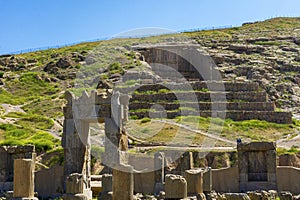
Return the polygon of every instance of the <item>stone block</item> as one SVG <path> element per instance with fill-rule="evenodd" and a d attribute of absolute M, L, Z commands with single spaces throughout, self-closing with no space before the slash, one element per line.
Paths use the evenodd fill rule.
<path fill-rule="evenodd" d="M 64 200 L 89 200 L 89 199 L 86 195 L 82 194 L 64 194 L 62 198 Z"/>
<path fill-rule="evenodd" d="M 113 171 L 113 182 L 112 180 L 113 186 L 113 200 L 132 200 L 133 198 L 134 183 L 133 174 L 133 167 L 129 165 L 117 165 Z"/>
<path fill-rule="evenodd" d="M 193 169 L 191 170 L 186 170 L 184 176 L 187 182 L 187 191 L 188 195 L 196 195 L 202 193 L 203 193 L 203 170 L 201 169 Z"/>
<path fill-rule="evenodd" d="M 279 195 L 280 199 L 281 200 L 293 200 L 293 196 L 290 192 L 286 191 L 281 191 Z"/>
<path fill-rule="evenodd" d="M 74 173 L 67 177 L 66 184 L 66 193 L 71 194 L 79 194 L 83 193 L 84 189 L 84 183 L 83 176 L 82 174 Z"/>
<path fill-rule="evenodd" d="M 211 192 L 212 190 L 212 172 L 210 167 L 206 169 L 203 173 L 203 191 L 206 192 Z"/>
<path fill-rule="evenodd" d="M 177 175 L 170 174 L 165 176 L 165 191 L 166 199 L 178 199 L 187 198 L 187 183 L 184 177 Z"/>
<path fill-rule="evenodd" d="M 34 162 L 30 159 L 18 159 L 14 160 L 14 190 L 13 197 L 16 198 L 34 198 Z"/>
<path fill-rule="evenodd" d="M 250 200 L 249 196 L 245 193 L 225 193 L 225 196 L 227 200 Z"/>
<path fill-rule="evenodd" d="M 250 143 L 239 143 L 237 146 L 238 151 L 262 151 L 275 150 L 276 148 L 276 143 L 272 142 L 252 142 Z"/>

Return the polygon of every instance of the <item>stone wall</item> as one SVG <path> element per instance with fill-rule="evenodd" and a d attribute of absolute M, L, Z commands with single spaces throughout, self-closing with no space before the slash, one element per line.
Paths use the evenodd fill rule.
<path fill-rule="evenodd" d="M 274 103 L 268 102 L 217 102 L 213 103 L 209 102 L 202 102 L 196 103 L 198 102 L 193 103 L 185 102 L 174 103 L 168 102 L 161 102 L 158 104 L 162 106 L 167 110 L 175 110 L 180 108 L 181 107 L 186 107 L 193 108 L 199 110 L 210 110 L 212 109 L 221 111 L 225 109 L 228 110 L 233 110 L 238 111 L 236 110 L 251 111 L 274 111 L 275 107 Z M 148 102 L 133 102 L 129 105 L 129 109 L 132 110 L 145 109 L 149 109 L 156 103 Z"/>
<path fill-rule="evenodd" d="M 13 168 L 14 159 L 31 159 L 35 157 L 35 147 L 31 145 L 27 145 L 29 146 L 0 146 L 0 182 L 12 182 L 13 180 L 13 176 L 14 166 Z"/>
<path fill-rule="evenodd" d="M 228 167 L 230 168 L 217 169 L 213 169 L 212 172 L 212 184 L 213 190 L 215 190 L 217 192 L 228 192 L 232 193 L 239 192 L 239 179 L 238 168 L 236 167 Z"/>
<path fill-rule="evenodd" d="M 151 172 L 136 172 L 132 175 L 134 175 L 134 192 L 137 193 L 149 194 L 153 194 L 155 182 L 154 177 L 155 177 L 154 173 L 156 173 L 153 171 L 149 171 Z"/>
<path fill-rule="evenodd" d="M 228 91 L 235 92 L 242 91 L 246 92 L 253 91 L 259 91 L 259 84 L 255 82 L 216 82 L 194 81 L 196 82 L 180 83 L 167 83 L 149 84 L 130 86 L 123 88 L 116 88 L 122 93 L 127 93 L 131 91 L 145 92 L 146 91 L 158 91 L 161 89 L 177 90 L 186 91 L 192 90 L 197 91 L 204 89 L 208 89 L 208 87 L 210 91 Z"/>
<path fill-rule="evenodd" d="M 37 192 L 39 197 L 46 198 L 52 197 L 56 197 L 62 194 L 63 192 L 63 170 L 64 170 L 63 166 L 56 165 L 48 169 L 44 169 L 39 171 L 35 173 L 35 189 Z"/>
<path fill-rule="evenodd" d="M 135 170 L 142 170 L 149 169 L 146 171 L 149 171 L 153 169 L 154 167 L 154 161 L 153 157 L 140 156 L 140 155 L 138 156 L 130 154 L 129 155 L 128 164 L 134 167 Z"/>
<path fill-rule="evenodd" d="M 202 76 L 199 73 L 192 64 L 180 55 L 183 54 L 187 54 L 188 56 L 189 49 L 194 50 L 194 47 L 190 46 L 184 46 L 186 47 L 176 45 L 172 46 L 168 45 L 166 46 L 160 46 L 156 47 L 154 46 L 145 48 L 141 47 L 133 48 L 140 52 L 144 57 L 146 62 L 148 62 L 151 66 L 153 71 L 157 74 L 164 78 L 173 78 L 178 76 L 178 72 L 186 78 L 189 79 L 198 79 L 203 80 Z M 196 56 L 201 56 L 200 54 Z"/>
<path fill-rule="evenodd" d="M 292 122 L 292 114 L 288 112 L 283 112 L 263 111 L 228 111 L 225 115 L 226 117 L 236 121 L 249 120 L 253 119 L 264 120 L 270 122 L 286 124 L 291 124 Z M 164 112 L 131 112 L 130 114 L 131 116 L 135 115 L 139 118 L 143 118 L 148 117 L 151 115 L 151 118 L 161 118 L 162 116 L 166 116 L 171 119 L 176 117 L 179 116 L 190 116 L 190 115 L 206 117 L 210 117 L 212 116 L 212 112 L 208 111 L 202 111 L 198 112 L 190 111 L 186 111 L 182 110 L 184 111 Z M 216 117 L 223 118 L 224 114 L 224 112 L 214 112 L 214 117 Z"/>
<path fill-rule="evenodd" d="M 228 92 L 224 93 L 220 92 L 215 93 L 194 91 L 192 93 L 190 92 L 183 92 L 179 91 L 181 92 L 176 92 L 156 94 L 133 94 L 131 99 L 129 100 L 132 102 L 144 102 L 171 101 L 175 101 L 179 100 L 184 101 L 185 99 L 191 101 L 191 95 L 195 96 L 195 100 L 196 100 L 204 102 L 208 101 L 209 102 L 213 100 L 216 101 L 220 101 L 222 102 L 234 100 L 253 102 L 266 102 L 267 100 L 266 92 Z"/>
<path fill-rule="evenodd" d="M 276 142 L 253 142 L 249 143 L 237 143 L 238 157 L 238 164 L 240 187 L 240 191 L 242 192 L 258 190 L 277 190 L 277 178 L 276 169 L 277 163 L 276 146 Z"/>
<path fill-rule="evenodd" d="M 277 169 L 277 183 L 278 191 L 289 191 L 293 193 L 294 194 L 300 194 L 300 184 L 298 184 L 300 179 L 300 168 L 291 167 L 289 166 L 278 166 Z"/>
<path fill-rule="evenodd" d="M 139 85 L 115 89 L 125 93 L 129 93 L 132 95 L 129 106 L 130 114 L 135 115 L 139 118 L 149 117 L 163 118 L 161 117 L 173 118 L 178 116 L 193 115 L 199 115 L 203 117 L 212 117 L 212 112 L 206 112 L 212 110 L 221 111 L 213 114 L 214 117 L 224 118 L 224 111 L 226 111 L 226 117 L 238 121 L 255 119 L 278 123 L 292 123 L 292 114 L 289 112 L 275 112 L 275 103 L 269 102 L 266 92 L 259 89 L 258 83 L 250 82 L 234 82 L 194 81 L 196 82 L 176 83 L 163 83 Z M 159 103 L 159 107 L 155 105 Z M 189 108 L 187 109 L 180 109 L 182 108 Z M 163 91 L 159 90 L 166 89 Z"/>

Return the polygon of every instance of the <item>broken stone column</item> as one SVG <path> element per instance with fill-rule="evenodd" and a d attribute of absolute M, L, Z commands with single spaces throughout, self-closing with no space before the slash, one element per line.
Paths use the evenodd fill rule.
<path fill-rule="evenodd" d="M 72 194 L 83 193 L 84 189 L 83 175 L 82 177 L 82 175 L 77 173 L 75 173 L 71 174 L 71 175 L 67 177 L 66 184 L 66 193 Z"/>
<path fill-rule="evenodd" d="M 102 177 L 102 192 L 99 194 L 98 199 L 99 200 L 112 200 L 113 196 L 112 198 L 112 174 L 103 174 Z"/>
<path fill-rule="evenodd" d="M 114 120 L 115 119 L 109 118 L 105 118 L 105 152 L 102 156 L 102 163 L 107 166 L 112 167 L 116 165 L 123 164 L 128 164 L 128 155 L 126 151 L 121 151 L 120 145 L 120 141 L 124 141 L 121 136 L 122 136 L 120 128 Z"/>
<path fill-rule="evenodd" d="M 196 195 L 202 193 L 203 193 L 203 170 L 201 169 L 192 169 L 190 170 L 186 170 L 185 172 L 185 176 L 184 176 L 187 182 L 187 191 L 188 195 L 192 195 L 190 196 Z"/>
<path fill-rule="evenodd" d="M 203 175 L 203 191 L 206 192 L 211 192 L 212 190 L 212 172 L 210 167 L 208 167 L 208 168 L 204 170 Z"/>
<path fill-rule="evenodd" d="M 165 195 L 166 199 L 178 199 L 187 198 L 187 183 L 184 177 L 177 175 L 170 174 L 165 176 Z"/>
<path fill-rule="evenodd" d="M 91 97 L 85 90 L 80 98 L 76 98 L 71 92 L 66 92 L 67 105 L 64 108 L 64 117 L 65 117 L 63 129 L 62 141 L 62 145 L 64 149 L 64 190 L 66 191 L 67 178 L 75 173 L 83 175 L 82 176 L 84 187 L 84 191 L 90 200 L 91 198 L 91 184 L 90 169 L 91 149 L 89 127 L 89 122 L 97 119 L 95 115 L 95 105 L 94 105 L 96 93 L 92 93 Z"/>
<path fill-rule="evenodd" d="M 129 165 L 120 165 L 113 169 L 113 177 L 112 181 L 113 185 L 113 200 L 132 200 L 133 198 L 134 183 L 133 172 L 133 167 Z"/>
<path fill-rule="evenodd" d="M 22 198 L 31 199 L 38 199 L 34 197 L 34 163 L 32 159 L 15 159 L 14 162 L 14 187 L 13 198 L 16 199 Z"/>
<path fill-rule="evenodd" d="M 74 173 L 67 177 L 66 182 L 66 194 L 63 195 L 63 199 L 66 200 L 76 199 L 81 200 L 85 200 L 92 199 L 92 196 L 91 191 L 85 188 L 84 177 L 82 174 Z"/>
<path fill-rule="evenodd" d="M 192 152 L 186 152 L 181 156 L 179 166 L 181 176 L 182 175 L 184 175 L 185 171 L 193 168 L 193 157 Z"/>
<path fill-rule="evenodd" d="M 166 163 L 165 158 L 165 156 L 163 152 L 156 152 L 154 156 L 154 167 L 155 173 L 154 171 L 155 181 L 154 190 L 154 194 L 157 195 L 162 191 L 164 190 L 164 185 L 165 167 Z"/>

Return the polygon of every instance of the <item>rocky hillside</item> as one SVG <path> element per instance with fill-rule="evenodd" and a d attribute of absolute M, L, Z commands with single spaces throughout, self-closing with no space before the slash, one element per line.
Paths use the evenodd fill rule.
<path fill-rule="evenodd" d="M 263 22 L 247 23 L 240 27 L 159 36 L 146 38 L 128 39 L 118 39 L 88 43 L 84 43 L 73 46 L 56 49 L 52 49 L 17 55 L 0 55 L 0 144 L 20 144 L 33 143 L 37 145 L 39 150 L 44 151 L 60 145 L 59 140 L 62 129 L 62 107 L 65 103 L 64 96 L 64 90 L 71 90 L 79 95 L 83 88 L 91 89 L 102 88 L 106 85 L 113 85 L 129 69 L 144 73 L 145 76 L 156 76 L 148 65 L 141 59 L 141 55 L 130 48 L 134 45 L 151 43 L 160 43 L 192 40 L 198 43 L 214 60 L 226 80 L 244 81 L 249 80 L 257 82 L 268 94 L 270 99 L 276 103 L 277 109 L 290 110 L 299 119 L 300 107 L 300 18 L 275 18 Z M 128 81 L 128 85 L 135 83 Z M 106 80 L 104 84 L 102 80 Z"/>

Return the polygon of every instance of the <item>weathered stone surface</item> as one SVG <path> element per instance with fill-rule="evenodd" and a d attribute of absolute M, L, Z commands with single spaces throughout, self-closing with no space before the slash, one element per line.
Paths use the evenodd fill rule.
<path fill-rule="evenodd" d="M 64 183 L 63 174 L 63 166 L 58 165 L 54 165 L 48 169 L 43 169 L 35 172 L 35 190 L 38 194 L 39 197 L 44 198 L 53 198 L 58 196 L 62 194 L 64 190 L 63 183 Z"/>
<path fill-rule="evenodd" d="M 256 45 L 243 45 L 237 44 L 233 44 L 229 46 L 228 49 L 233 51 L 237 53 L 245 53 L 249 54 L 254 53 L 261 53 L 265 50 L 264 47 Z"/>
<path fill-rule="evenodd" d="M 132 200 L 133 198 L 134 183 L 133 174 L 133 170 L 132 166 L 126 165 L 119 165 L 114 169 L 113 170 L 113 182 L 112 180 L 113 186 L 113 200 Z"/>
<path fill-rule="evenodd" d="M 212 172 L 210 167 L 208 168 L 206 168 L 203 173 L 203 191 L 206 192 L 211 192 L 212 190 Z"/>
<path fill-rule="evenodd" d="M 247 194 L 243 193 L 225 193 L 225 196 L 227 200 L 250 200 L 249 196 Z"/>
<path fill-rule="evenodd" d="M 300 195 L 295 195 L 297 196 L 293 196 L 293 200 L 300 200 Z"/>
<path fill-rule="evenodd" d="M 86 195 L 82 194 L 64 194 L 62 198 L 64 199 L 62 200 L 89 200 L 89 199 Z"/>
<path fill-rule="evenodd" d="M 197 197 L 196 195 L 197 200 L 206 200 L 206 197 L 204 193 L 199 193 L 198 195 L 197 193 Z"/>
<path fill-rule="evenodd" d="M 15 159 L 14 162 L 14 190 L 13 197 L 16 198 L 34 198 L 34 161 L 31 159 Z"/>
<path fill-rule="evenodd" d="M 279 166 L 292 166 L 298 168 L 300 168 L 300 154 L 283 154 L 285 155 L 280 155 L 279 158 Z"/>
<path fill-rule="evenodd" d="M 166 199 L 175 199 L 186 198 L 187 196 L 187 183 L 185 179 L 181 176 L 180 175 L 176 175 L 168 174 L 165 178 L 165 187 Z"/>
<path fill-rule="evenodd" d="M 75 173 L 68 175 L 66 182 L 66 193 L 70 194 L 74 194 L 83 193 L 84 189 L 84 184 L 83 175 L 81 174 Z"/>
<path fill-rule="evenodd" d="M 238 151 L 260 151 L 275 150 L 276 148 L 276 143 L 272 142 L 253 142 L 249 143 L 239 143 L 237 147 L 238 149 Z"/>
<path fill-rule="evenodd" d="M 276 165 L 277 165 L 276 150 L 276 144 L 272 142 L 254 142 L 250 143 L 238 143 L 237 147 L 238 151 L 238 163 L 239 171 L 240 191 L 243 192 L 257 190 L 269 190 L 273 189 L 276 190 L 277 188 Z"/>
<path fill-rule="evenodd" d="M 238 192 L 240 191 L 239 184 L 239 176 L 238 167 L 236 166 L 232 167 L 217 169 L 213 169 L 212 172 L 212 188 L 214 191 L 221 192 Z"/>
<path fill-rule="evenodd" d="M 186 170 L 184 176 L 187 182 L 187 191 L 188 195 L 196 195 L 202 193 L 203 193 L 203 170 L 201 169 L 193 169 L 191 170 Z"/>
<path fill-rule="evenodd" d="M 14 164 L 14 159 L 34 159 L 36 155 L 35 152 L 35 147 L 32 145 L 27 145 L 25 146 L 0 146 L 0 161 L 1 159 L 0 166 L 0 182 L 12 182 L 13 180 L 14 169 L 13 162 Z"/>
<path fill-rule="evenodd" d="M 282 191 L 282 193 L 281 191 L 279 195 L 280 199 L 281 200 L 293 200 L 293 196 L 290 192 L 286 191 Z"/>
<path fill-rule="evenodd" d="M 247 194 L 250 198 L 252 200 L 275 200 L 277 196 L 277 192 L 275 190 L 276 194 L 275 196 L 274 192 L 270 191 L 272 192 L 270 193 L 266 191 L 253 191 L 255 192 L 251 191 L 253 192 L 247 192 Z"/>

